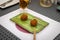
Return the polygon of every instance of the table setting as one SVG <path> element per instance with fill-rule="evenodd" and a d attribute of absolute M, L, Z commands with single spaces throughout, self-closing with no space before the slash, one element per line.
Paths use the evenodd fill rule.
<path fill-rule="evenodd" d="M 0 0 L 0 8 L 5 8 L 16 4 L 20 1 L 18 0 Z"/>
<path fill-rule="evenodd" d="M 28 7 L 32 1 L 32 0 L 11 0 L 9 1 L 7 0 L 3 2 L 1 1 L 0 6 L 3 9 L 16 4 L 19 3 L 19 6 L 20 8 L 11 12 L 10 12 L 7 14 L 0 17 L 0 25 L 2 25 L 3 27 L 6 28 L 8 31 L 10 31 L 12 34 L 14 34 L 15 36 L 18 37 L 19 39 L 21 39 L 21 40 L 53 40 L 57 35 L 60 34 L 60 22 L 56 21 L 42 14 L 35 11 L 33 10 L 28 8 Z M 58 2 L 53 0 L 51 1 L 51 0 L 44 0 L 44 1 L 42 1 L 40 0 L 40 5 L 42 8 L 50 8 L 54 4 L 54 5 L 57 5 L 58 4 L 58 7 L 56 7 L 57 10 L 56 10 L 57 12 L 60 13 L 60 5 L 59 2 L 57 3 Z M 52 3 L 54 3 L 52 4 Z M 48 4 L 47 4 L 48 3 Z M 50 5 L 49 5 L 50 4 Z"/>

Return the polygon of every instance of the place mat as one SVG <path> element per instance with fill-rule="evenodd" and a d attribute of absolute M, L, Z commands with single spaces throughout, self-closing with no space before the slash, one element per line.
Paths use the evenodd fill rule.
<path fill-rule="evenodd" d="M 39 18 L 40 18 L 49 23 L 49 25 L 45 28 L 43 29 L 45 30 L 43 30 L 36 35 L 36 40 L 53 40 L 60 32 L 60 23 L 52 19 L 45 16 L 34 11 L 30 9 L 26 9 L 27 12 Z M 26 33 L 22 32 L 16 28 L 16 27 L 15 23 L 10 20 L 11 18 L 21 13 L 22 12 L 21 9 L 16 9 L 18 10 L 15 10 L 5 15 L 0 17 L 0 24 L 5 28 L 15 35 L 22 40 L 33 40 L 33 35 L 31 34 Z"/>
<path fill-rule="evenodd" d="M 17 37 L 12 33 L 5 28 L 1 26 L 0 27 L 0 40 L 22 40 Z"/>

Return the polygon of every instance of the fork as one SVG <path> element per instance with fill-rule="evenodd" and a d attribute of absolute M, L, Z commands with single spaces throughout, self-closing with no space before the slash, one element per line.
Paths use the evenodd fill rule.
<path fill-rule="evenodd" d="M 14 0 L 10 0 L 6 2 L 0 5 L 0 6 L 4 6 L 3 7 L 7 5 L 5 4 L 7 4 L 13 1 Z"/>

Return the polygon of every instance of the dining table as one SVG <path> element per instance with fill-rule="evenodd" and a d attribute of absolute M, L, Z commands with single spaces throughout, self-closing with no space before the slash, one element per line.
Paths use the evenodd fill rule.
<path fill-rule="evenodd" d="M 30 9 L 38 13 L 43 15 L 56 21 L 60 23 L 60 12 L 58 12 L 56 8 L 59 6 L 56 4 L 54 4 L 50 7 L 46 8 L 41 6 L 40 4 L 40 0 L 31 0 L 31 1 L 28 6 L 28 9 Z M 0 26 L 0 40 L 1 40 L 2 37 L 2 40 L 6 39 L 5 38 L 9 40 L 22 40 L 20 39 L 13 34 L 7 30 L 1 25 Z M 4 8 L 0 8 L 0 17 L 5 15 L 11 12 L 20 8 L 19 5 L 19 3 L 16 4 L 11 6 L 3 9 Z M 60 34 L 59 34 L 53 39 L 56 40 L 60 40 Z M 4 20 L 4 19 L 3 18 L 3 20 Z"/>

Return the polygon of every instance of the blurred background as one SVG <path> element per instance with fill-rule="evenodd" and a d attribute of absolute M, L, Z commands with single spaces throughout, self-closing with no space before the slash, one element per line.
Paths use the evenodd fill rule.
<path fill-rule="evenodd" d="M 43 1 L 42 0 L 29 0 L 30 1 L 28 6 L 29 9 L 33 10 L 33 11 L 38 12 L 39 14 L 42 14 L 42 15 L 46 16 L 58 22 L 60 22 L 60 0 L 43 0 Z M 19 9 L 21 7 L 19 6 L 19 0 L 0 0 L 0 17 L 3 16 L 15 10 Z M 8 30 L 5 29 L 3 26 L 0 25 L 0 38 L 1 40 L 5 40 L 4 37 L 6 38 L 7 37 L 7 39 L 6 40 L 21 40 L 15 36 L 15 35 L 9 32 Z M 60 40 L 60 34 L 59 34 L 54 38 L 54 40 Z M 8 39 L 8 37 L 11 37 Z M 8 36 L 5 36 L 8 35 Z M 11 36 L 11 35 L 13 35 Z M 1 32 L 2 31 L 2 32 Z M 8 31 L 8 32 L 7 31 Z M 7 32 L 7 33 L 6 33 Z M 2 36 L 3 35 L 3 36 Z M 14 38 L 13 38 L 14 37 Z M 2 38 L 2 39 L 1 38 Z"/>

